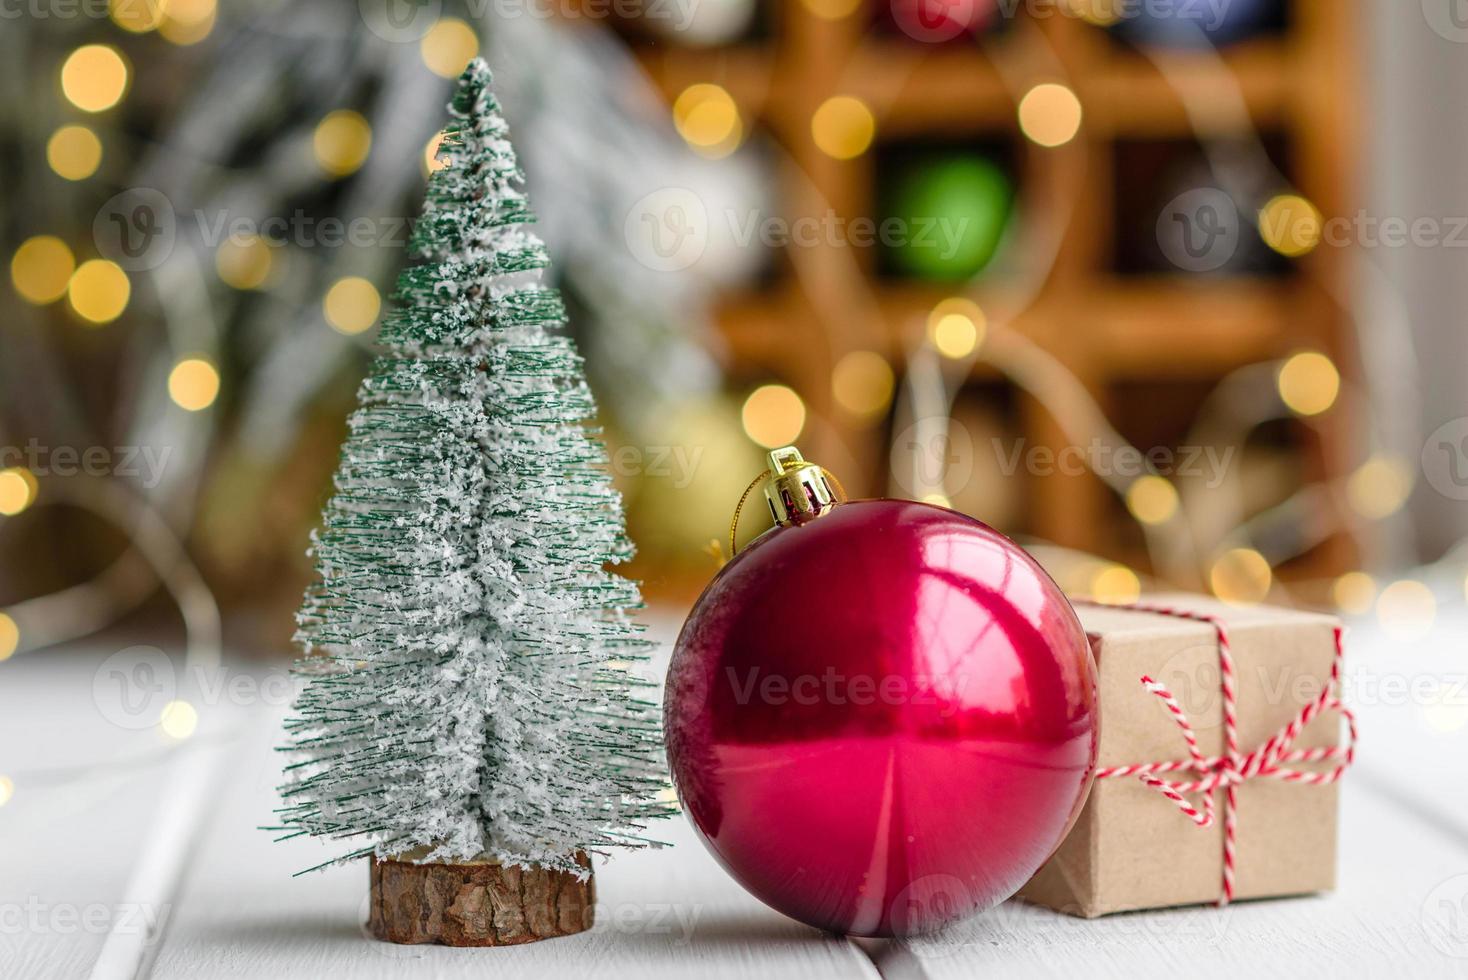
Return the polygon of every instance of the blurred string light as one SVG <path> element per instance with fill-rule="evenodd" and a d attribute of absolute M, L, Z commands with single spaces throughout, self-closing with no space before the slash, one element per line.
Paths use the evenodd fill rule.
<path fill-rule="evenodd" d="M 221 380 L 217 368 L 208 360 L 202 357 L 191 357 L 180 360 L 173 368 L 168 377 L 168 393 L 173 402 L 187 411 L 196 412 L 207 408 L 216 401 L 221 387 Z"/>
<path fill-rule="evenodd" d="M 729 92 L 720 86 L 708 83 L 698 83 L 688 87 L 676 98 L 672 110 L 675 127 L 686 142 L 702 155 L 711 158 L 721 158 L 733 152 L 739 145 L 743 135 L 743 125 L 737 105 Z"/>
<path fill-rule="evenodd" d="M 29 238 L 14 253 L 10 265 L 12 283 L 22 298 L 35 305 L 49 304 L 64 296 L 75 269 L 75 260 L 69 247 L 57 237 L 46 235 Z"/>
<path fill-rule="evenodd" d="M 975 303 L 965 298 L 955 297 L 943 301 L 935 306 L 928 317 L 927 328 L 929 342 L 943 356 L 952 359 L 961 359 L 971 356 L 983 342 L 988 320 L 981 308 Z"/>
<path fill-rule="evenodd" d="M 1323 354 L 1316 352 L 1302 352 L 1289 357 L 1281 367 L 1277 377 L 1277 387 L 1282 402 L 1292 411 L 1301 416 L 1312 416 L 1327 412 L 1334 404 L 1340 391 L 1340 375 L 1332 361 Z"/>
<path fill-rule="evenodd" d="M 1179 495 L 1173 484 L 1162 476 L 1149 474 L 1138 478 L 1131 483 L 1126 491 L 1125 500 L 1127 508 L 1136 519 L 1144 524 L 1155 525 L 1166 523 L 1176 515 L 1179 507 Z"/>
<path fill-rule="evenodd" d="M 864 0 L 802 0 L 804 7 L 814 15 L 823 19 L 834 21 L 843 19 L 854 13 L 862 4 Z"/>
<path fill-rule="evenodd" d="M 369 155 L 372 143 L 371 127 L 360 113 L 347 109 L 332 111 L 317 124 L 313 136 L 313 153 L 318 166 L 329 175 L 338 178 L 348 176 L 360 168 Z"/>
<path fill-rule="evenodd" d="M 811 122 L 811 133 L 817 147 L 829 156 L 839 160 L 853 159 L 865 153 L 873 143 L 876 131 L 876 119 L 867 104 L 854 96 L 840 95 L 829 98 L 816 109 Z"/>
<path fill-rule="evenodd" d="M 124 96 L 128 88 L 130 71 L 126 62 L 117 48 L 102 44 L 92 44 L 78 48 L 64 62 L 61 71 L 62 94 L 76 107 L 88 112 L 102 112 L 115 106 Z"/>
<path fill-rule="evenodd" d="M 1287 257 L 1299 257 L 1312 251 L 1320 242 L 1322 231 L 1322 216 L 1318 209 L 1300 194 L 1277 194 L 1265 204 L 1258 214 L 1258 226 L 1261 237 L 1270 248 Z"/>
<path fill-rule="evenodd" d="M 1072 12 L 1086 22 L 1099 27 L 1108 27 L 1117 23 L 1122 17 L 1130 0 L 1069 0 L 1069 5 Z"/>
<path fill-rule="evenodd" d="M 85 179 L 93 175 L 100 165 L 103 153 L 101 141 L 91 129 L 82 125 L 67 125 L 56 130 L 48 141 L 46 151 L 48 164 L 55 173 L 68 180 L 77 181 Z"/>
<path fill-rule="evenodd" d="M 937 491 L 933 491 L 925 494 L 921 498 L 921 502 L 949 509 L 952 509 L 952 502 L 950 497 L 945 493 Z"/>
<path fill-rule="evenodd" d="M 16 516 L 28 508 L 36 498 L 39 487 L 36 478 L 28 469 L 21 467 L 14 467 L 0 470 L 0 516 Z"/>
<path fill-rule="evenodd" d="M 171 43 L 181 46 L 193 45 L 203 40 L 212 32 L 217 16 L 217 0 L 165 0 L 163 8 L 163 18 L 157 29 L 160 35 Z"/>
<path fill-rule="evenodd" d="M 1209 572 L 1209 585 L 1214 594 L 1223 601 L 1233 604 L 1245 604 L 1261 602 L 1268 594 L 1272 584 L 1273 574 L 1270 564 L 1260 552 L 1251 548 L 1235 548 L 1224 553 L 1215 560 Z"/>
<path fill-rule="evenodd" d="M 235 289 L 244 290 L 259 289 L 269 281 L 274 267 L 274 249 L 261 237 L 252 235 L 243 237 L 227 239 L 217 250 L 215 258 L 216 271 L 222 281 Z"/>
<path fill-rule="evenodd" d="M 163 9 L 168 0 L 108 0 L 108 8 L 110 19 L 119 27 L 131 33 L 145 33 L 156 29 L 163 20 Z"/>
<path fill-rule="evenodd" d="M 1134 602 L 1139 598 L 1141 591 L 1141 582 L 1136 573 L 1124 565 L 1110 563 L 1097 570 L 1090 582 L 1089 589 L 1092 598 L 1100 602 L 1112 604 L 1121 604 Z"/>
<path fill-rule="evenodd" d="M 11 800 L 14 794 L 14 785 L 12 780 L 8 777 L 0 775 L 0 806 L 3 806 Z"/>
<path fill-rule="evenodd" d="M 1081 103 L 1075 93 L 1065 85 L 1057 83 L 1042 83 L 1031 88 L 1021 99 L 1018 106 L 1018 121 L 1022 133 L 1033 142 L 1044 147 L 1057 147 L 1070 142 L 1079 131 L 1083 115 Z"/>
<path fill-rule="evenodd" d="M 332 285 L 323 300 L 323 312 L 326 320 L 333 329 L 344 335 L 357 335 L 369 330 L 375 323 L 380 312 L 381 304 L 379 293 L 372 283 L 362 277 L 344 277 Z"/>
<path fill-rule="evenodd" d="M 165 705 L 160 714 L 159 727 L 166 736 L 179 741 L 186 740 L 194 734 L 197 728 L 199 719 L 197 710 L 189 701 L 179 699 L 171 701 Z"/>
<path fill-rule="evenodd" d="M 457 78 L 465 69 L 472 58 L 478 53 L 479 41 L 476 33 L 471 25 L 457 18 L 447 17 L 437 21 L 420 42 L 420 52 L 424 62 L 432 72 L 446 78 Z"/>
<path fill-rule="evenodd" d="M 832 394 L 837 404 L 853 415 L 868 419 L 882 416 L 890 405 L 895 383 L 894 373 L 888 361 L 881 355 L 872 351 L 858 350 L 843 355 L 834 367 L 832 375 Z"/>
<path fill-rule="evenodd" d="M 1348 502 L 1355 511 L 1368 519 L 1379 520 L 1392 515 L 1404 505 L 1410 494 L 1414 481 L 1412 468 L 1402 459 L 1385 455 L 1376 455 L 1367 460 L 1347 480 L 1346 489 Z"/>
<path fill-rule="evenodd" d="M 1384 631 L 1395 640 L 1415 640 L 1423 638 L 1431 632 L 1436 615 L 1437 605 L 1435 597 L 1427 585 L 1412 579 L 1403 579 L 1391 583 L 1382 590 L 1377 600 L 1377 618 Z"/>
<path fill-rule="evenodd" d="M 127 274 L 113 262 L 103 259 L 94 259 L 84 263 L 72 274 L 67 289 L 68 302 L 72 310 L 88 324 L 102 325 L 113 321 L 123 313 L 130 299 L 131 285 Z"/>
<path fill-rule="evenodd" d="M 1339 576 L 1332 585 L 1331 596 L 1333 604 L 1343 612 L 1352 615 L 1362 615 L 1370 611 L 1376 599 L 1378 591 L 1376 582 L 1369 574 L 1359 571 L 1352 571 Z"/>
<path fill-rule="evenodd" d="M 445 169 L 451 165 L 450 159 L 446 156 L 440 160 L 439 153 L 446 134 L 441 131 L 431 137 L 425 146 L 422 167 L 425 178 L 435 172 Z"/>
<path fill-rule="evenodd" d="M 793 389 L 781 384 L 766 384 L 755 389 L 745 400 L 741 414 L 744 431 L 751 440 L 766 448 L 775 448 L 794 443 L 803 429 L 806 421 L 806 411 L 803 401 Z"/>
<path fill-rule="evenodd" d="M 6 660 L 13 656 L 19 646 L 20 638 L 20 632 L 17 625 L 12 617 L 4 613 L 0 613 L 0 661 Z"/>

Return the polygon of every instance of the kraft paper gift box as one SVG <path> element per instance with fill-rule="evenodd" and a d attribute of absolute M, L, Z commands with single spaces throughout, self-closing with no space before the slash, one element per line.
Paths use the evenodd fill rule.
<path fill-rule="evenodd" d="M 1096 779 L 1082 813 L 1061 847 L 1018 894 L 1027 901 L 1088 918 L 1121 911 L 1216 902 L 1223 892 L 1225 791 L 1216 791 L 1214 825 L 1201 828 L 1165 796 L 1133 775 Z M 1097 769 L 1191 758 L 1181 731 L 1164 702 L 1139 681 L 1146 674 L 1167 687 L 1195 729 L 1203 757 L 1219 758 L 1225 745 L 1217 633 L 1210 623 L 1128 608 L 1076 604 L 1097 661 L 1100 731 Z M 1337 620 L 1324 615 L 1267 607 L 1235 607 L 1198 596 L 1150 596 L 1139 603 L 1218 616 L 1229 634 L 1235 668 L 1238 745 L 1243 756 L 1255 751 L 1328 690 L 1336 657 Z M 1290 782 L 1255 776 L 1237 786 L 1234 900 L 1303 894 L 1333 889 L 1335 883 L 1338 786 Z M 1344 727 L 1340 712 L 1325 707 L 1303 728 L 1293 749 L 1341 746 Z M 1318 762 L 1286 762 L 1288 769 L 1329 773 L 1343 762 L 1336 758 Z M 1192 771 L 1160 774 L 1160 778 L 1183 781 L 1198 778 Z M 1202 810 L 1202 794 L 1192 792 L 1183 799 Z"/>

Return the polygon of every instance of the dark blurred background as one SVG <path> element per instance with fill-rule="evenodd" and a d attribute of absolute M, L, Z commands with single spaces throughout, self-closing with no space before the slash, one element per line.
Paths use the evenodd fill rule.
<path fill-rule="evenodd" d="M 1468 215 L 1461 178 L 1468 128 L 1456 110 L 1468 37 L 1450 2 L 1397 5 L 1291 0 L 341 0 L 29 0 L 0 10 L 0 251 L 7 263 L 0 314 L 0 658 L 99 631 L 188 630 L 242 649 L 283 654 L 311 567 L 305 551 L 421 196 L 452 80 L 475 53 L 489 59 L 598 399 L 646 590 L 653 602 L 686 603 L 711 576 L 735 501 L 770 447 L 796 442 L 855 493 L 942 501 L 1018 537 L 1070 591 L 1123 600 L 1160 585 L 1369 614 L 1406 637 L 1427 628 L 1441 603 L 1463 601 L 1468 449 L 1460 305 Z"/>

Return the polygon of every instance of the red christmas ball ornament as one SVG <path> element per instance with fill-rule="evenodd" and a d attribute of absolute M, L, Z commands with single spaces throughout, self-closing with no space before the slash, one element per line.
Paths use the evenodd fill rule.
<path fill-rule="evenodd" d="M 980 522 L 937 506 L 893 500 L 836 501 L 825 472 L 789 448 L 771 452 L 766 497 L 778 525 L 737 555 L 705 590 L 683 628 L 670 667 L 664 711 L 670 762 L 683 807 L 714 856 L 748 891 L 787 915 L 823 929 L 866 936 L 904 936 L 925 932 L 1011 897 L 1059 845 L 1081 808 L 1093 775 L 1097 736 L 1094 667 L 1084 631 L 1060 589 L 1022 549 Z"/>

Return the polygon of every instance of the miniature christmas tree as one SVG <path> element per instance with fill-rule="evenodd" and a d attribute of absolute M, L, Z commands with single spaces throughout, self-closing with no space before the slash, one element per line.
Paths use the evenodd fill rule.
<path fill-rule="evenodd" d="M 646 655 L 630 612 L 641 604 L 636 584 L 605 570 L 632 554 L 597 432 L 587 426 L 596 410 L 571 341 L 553 332 L 565 322 L 560 297 L 540 280 L 549 260 L 528 226 L 533 220 L 486 66 L 477 60 L 464 72 L 450 106 L 452 117 L 412 243 L 415 263 L 402 274 L 369 377 L 363 382 L 323 527 L 314 539 L 319 578 L 303 602 L 298 637 L 307 655 L 297 667 L 308 679 L 287 726 L 293 758 L 283 796 L 284 830 L 361 843 L 340 859 L 373 856 L 373 928 L 386 939 L 492 945 L 580 930 L 589 923 L 589 851 L 641 844 L 644 820 L 666 813 L 661 740 L 654 706 L 636 696 L 639 683 L 625 668 Z M 518 895 L 523 916 L 463 899 L 460 886 Z M 417 872 L 451 864 L 456 884 L 445 892 Z M 433 905 L 460 908 L 446 925 L 423 926 Z"/>

